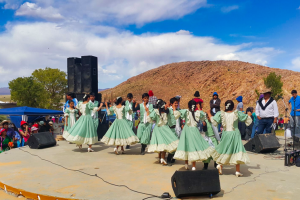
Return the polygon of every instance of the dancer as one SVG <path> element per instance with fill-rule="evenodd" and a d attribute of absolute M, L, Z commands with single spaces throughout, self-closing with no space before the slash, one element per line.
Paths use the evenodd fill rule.
<path fill-rule="evenodd" d="M 176 99 L 175 97 L 170 99 L 170 106 L 168 106 L 169 112 L 167 116 L 168 118 L 168 125 L 173 133 L 178 138 L 180 137 L 181 131 L 180 126 L 178 131 L 177 122 L 180 117 L 180 112 L 176 110 L 178 110 L 178 106 L 179 102 L 177 98 Z M 175 162 L 175 159 L 173 159 L 175 152 L 171 153 L 169 153 L 167 157 L 167 161 L 168 165 L 173 165 L 171 164 Z M 161 157 L 160 155 L 159 157 Z"/>
<path fill-rule="evenodd" d="M 74 108 L 74 103 L 72 100 L 70 103 L 70 107 L 68 108 L 66 108 L 64 116 L 65 116 L 65 125 L 64 132 L 67 131 L 69 131 L 76 122 L 79 116 L 78 114 L 78 110 Z"/>
<path fill-rule="evenodd" d="M 132 127 L 129 126 L 126 120 L 126 115 L 124 114 L 128 113 L 132 114 L 132 110 L 128 105 L 124 106 L 122 105 L 122 101 L 123 101 L 122 97 L 118 97 L 116 101 L 116 106 L 113 106 L 109 108 L 107 102 L 105 102 L 106 107 L 108 115 L 113 115 L 114 113 L 116 114 L 116 118 L 115 120 L 101 140 L 101 142 L 102 142 L 108 145 L 115 145 L 114 151 L 118 156 L 118 149 L 120 145 L 121 147 L 121 153 L 124 154 L 124 150 L 123 146 L 126 145 L 130 145 L 138 143 L 139 141 L 138 137 L 136 136 L 132 130 Z"/>
<path fill-rule="evenodd" d="M 82 115 L 81 116 L 75 124 L 68 130 L 64 132 L 63 137 L 69 142 L 77 144 L 77 145 L 80 149 L 82 148 L 82 144 L 86 144 L 90 147 L 88 147 L 88 152 L 93 152 L 92 147 L 93 144 L 98 141 L 98 139 L 97 132 L 95 127 L 94 122 L 91 116 L 91 110 L 93 110 L 93 112 L 98 112 L 101 108 L 103 104 L 102 102 L 99 107 L 94 107 L 92 103 L 90 101 L 90 96 L 89 94 L 85 94 L 83 98 L 83 102 L 79 101 L 78 107 Z"/>
<path fill-rule="evenodd" d="M 127 112 L 126 110 L 125 117 L 127 122 L 131 129 L 133 130 L 134 119 L 133 116 L 133 108 L 135 107 L 135 103 L 136 103 L 134 99 L 133 101 L 133 97 L 132 93 L 128 93 L 127 95 L 127 99 L 125 103 L 124 101 L 123 104 L 124 106 L 128 106 L 129 110 Z M 126 149 L 129 149 L 130 147 L 130 145 L 128 145 L 127 144 Z"/>
<path fill-rule="evenodd" d="M 154 109 L 151 113 L 147 111 L 148 118 L 150 122 L 150 119 L 156 122 L 156 125 L 153 130 L 148 152 L 154 152 L 161 153 L 161 157 L 160 161 L 163 165 L 167 165 L 167 162 L 165 160 L 165 156 L 166 152 L 167 152 L 171 153 L 176 151 L 178 144 L 179 141 L 175 134 L 173 133 L 168 125 L 168 119 L 169 109 L 168 109 L 166 104 L 162 99 L 158 99 L 157 102 L 157 109 Z M 180 116 L 179 112 L 175 110 L 174 115 Z M 175 113 L 178 112 L 178 114 Z"/>
<path fill-rule="evenodd" d="M 136 106 L 135 110 L 140 110 L 140 122 L 138 126 L 137 135 L 138 138 L 142 146 L 141 150 L 141 154 L 144 155 L 145 154 L 145 150 L 148 144 L 150 144 L 150 137 L 152 126 L 152 121 L 147 121 L 147 112 L 152 113 L 153 109 L 153 105 L 149 103 L 149 97 L 148 93 L 145 93 L 142 95 L 143 103 L 140 104 L 136 104 Z"/>
<path fill-rule="evenodd" d="M 219 134 L 217 128 L 212 126 L 211 122 L 209 118 L 208 118 L 203 121 L 203 129 L 205 133 L 205 135 L 204 139 L 208 142 L 209 146 L 213 147 L 214 148 L 219 144 L 219 140 L 220 140 Z M 211 157 L 207 160 L 203 161 L 204 165 L 204 168 L 202 169 L 208 169 L 208 166 L 210 162 L 212 159 L 212 157 Z M 218 166 L 217 165 L 215 161 L 214 163 L 214 167 Z"/>
<path fill-rule="evenodd" d="M 98 114 L 98 112 L 93 112 L 93 110 L 91 110 L 91 115 L 93 119 L 96 130 L 97 131 L 99 123 Z M 95 93 L 90 93 L 90 102 L 94 105 L 92 106 L 97 107 L 99 106 L 99 102 L 96 100 L 94 99 L 96 98 Z"/>
<path fill-rule="evenodd" d="M 240 111 L 236 110 L 234 112 L 234 102 L 228 99 L 225 103 L 225 111 L 220 111 L 213 117 L 210 112 L 207 113 L 212 123 L 216 126 L 221 123 L 223 127 L 223 131 L 221 140 L 219 144 L 215 149 L 216 150 L 212 155 L 213 159 L 218 163 L 217 169 L 219 170 L 219 174 L 222 174 L 222 165 L 236 165 L 236 171 L 235 175 L 238 177 L 244 175 L 240 173 L 240 164 L 245 164 L 250 162 L 249 158 L 242 143 L 238 126 L 239 121 L 245 122 L 247 126 L 252 123 L 251 114 L 250 112 L 246 114 Z"/>
<path fill-rule="evenodd" d="M 182 119 L 185 119 L 185 125 L 182 131 L 180 139 L 177 150 L 175 154 L 174 158 L 180 160 L 185 160 L 185 168 L 188 169 L 188 161 L 192 162 L 192 170 L 196 170 L 196 161 L 202 161 L 206 160 L 211 157 L 211 155 L 214 151 L 214 149 L 208 145 L 208 144 L 201 135 L 197 126 L 200 120 L 206 120 L 206 115 L 201 109 L 200 105 L 193 100 L 188 102 L 188 109 L 180 110 Z M 196 111 L 196 107 L 198 108 Z"/>

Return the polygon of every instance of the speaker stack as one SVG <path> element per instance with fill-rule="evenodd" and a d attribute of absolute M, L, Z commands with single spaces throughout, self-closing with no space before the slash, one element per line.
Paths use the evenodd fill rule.
<path fill-rule="evenodd" d="M 36 133 L 31 135 L 28 140 L 27 142 L 29 147 L 32 149 L 39 149 L 51 147 L 56 145 L 56 141 L 52 133 L 48 132 L 39 132 L 41 133 Z"/>
<path fill-rule="evenodd" d="M 219 176 L 218 170 L 216 169 L 209 169 L 209 170 L 187 171 L 176 171 L 173 175 L 171 179 L 172 187 L 175 194 L 178 198 L 190 196 L 195 196 L 208 195 L 211 197 L 221 191 Z"/>
<path fill-rule="evenodd" d="M 72 57 L 67 59 L 67 63 L 68 85 L 68 92 L 74 93 L 79 101 L 82 100 L 85 93 L 95 93 L 96 97 L 96 100 L 101 101 L 101 95 L 98 95 L 98 61 L 97 57 L 91 56 L 83 56 L 80 58 Z"/>
<path fill-rule="evenodd" d="M 280 148 L 280 144 L 279 144 L 278 140 L 274 134 L 257 134 L 256 136 L 244 145 L 245 149 L 245 150 L 254 152 L 259 153 L 271 153 L 275 151 Z"/>

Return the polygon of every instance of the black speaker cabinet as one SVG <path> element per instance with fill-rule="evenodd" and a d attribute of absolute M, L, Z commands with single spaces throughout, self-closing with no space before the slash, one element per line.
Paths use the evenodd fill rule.
<path fill-rule="evenodd" d="M 209 169 L 209 170 L 187 171 L 176 171 L 173 175 L 171 179 L 172 187 L 175 194 L 177 198 L 191 196 L 210 195 L 214 195 L 220 192 L 221 190 L 218 170 L 216 169 Z"/>
<path fill-rule="evenodd" d="M 51 147 L 56 145 L 56 141 L 52 134 L 53 133 L 47 132 L 39 132 L 41 133 L 36 133 L 31 135 L 28 140 L 27 142 L 29 147 L 32 149 L 39 149 Z"/>
<path fill-rule="evenodd" d="M 258 153 L 268 153 L 276 151 L 279 147 L 280 149 L 280 145 L 275 135 L 273 134 L 256 134 L 254 138 L 247 142 L 244 146 L 247 151 L 250 151 Z"/>
<path fill-rule="evenodd" d="M 81 58 L 77 58 L 73 57 L 67 59 L 67 63 L 68 67 L 67 69 L 68 75 L 68 92 L 71 92 L 76 94 L 77 95 L 85 93 L 95 93 L 97 101 L 98 99 L 98 94 L 98 61 L 97 57 L 91 56 L 82 56 Z"/>

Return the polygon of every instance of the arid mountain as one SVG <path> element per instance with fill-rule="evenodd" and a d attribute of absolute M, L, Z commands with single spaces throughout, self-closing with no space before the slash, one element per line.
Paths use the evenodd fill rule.
<path fill-rule="evenodd" d="M 275 68 L 265 67 L 260 65 L 237 61 L 196 61 L 194 62 L 184 62 L 168 64 L 148 71 L 139 75 L 133 77 L 113 88 L 101 92 L 104 100 L 108 100 L 120 96 L 125 97 L 127 93 L 132 92 L 136 101 L 141 102 L 141 95 L 149 90 L 153 90 L 155 96 L 167 101 L 176 95 L 182 95 L 181 107 L 186 109 L 188 100 L 193 99 L 193 95 L 196 90 L 200 91 L 201 98 L 204 100 L 204 110 L 209 109 L 209 102 L 212 97 L 213 92 L 217 91 L 222 102 L 223 109 L 225 101 L 229 99 L 234 100 L 238 96 L 243 95 L 245 107 L 254 106 L 257 99 L 255 89 L 260 90 L 264 87 L 263 80 L 270 72 L 274 72 L 278 75 L 282 76 L 284 95 L 286 104 L 291 96 L 290 93 L 292 89 L 299 89 L 300 81 L 300 73 L 289 70 L 284 70 Z M 280 113 L 284 115 L 284 106 L 282 100 L 278 100 L 278 104 L 280 109 Z"/>

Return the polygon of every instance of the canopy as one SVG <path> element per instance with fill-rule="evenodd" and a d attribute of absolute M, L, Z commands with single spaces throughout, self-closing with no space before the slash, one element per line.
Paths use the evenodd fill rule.
<path fill-rule="evenodd" d="M 26 107 L 19 107 L 3 109 L 0 109 L 0 115 L 21 116 L 19 115 L 33 115 L 37 116 L 44 115 L 62 115 L 64 114 L 63 111 L 61 111 L 45 109 L 36 108 L 28 107 L 24 106 Z"/>

